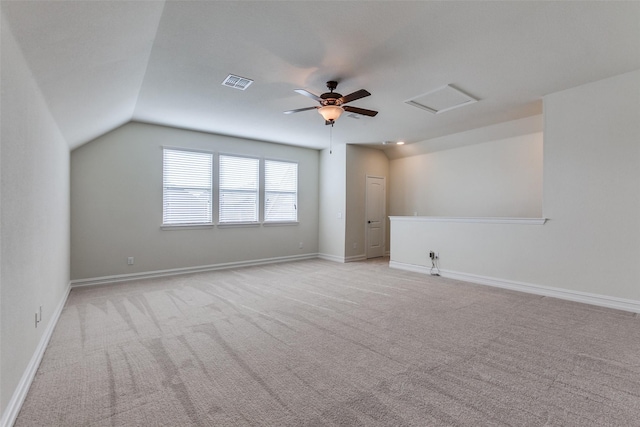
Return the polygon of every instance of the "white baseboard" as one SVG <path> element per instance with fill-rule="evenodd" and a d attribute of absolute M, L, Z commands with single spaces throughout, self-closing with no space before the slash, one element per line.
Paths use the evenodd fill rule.
<path fill-rule="evenodd" d="M 210 271 L 234 268 L 245 267 L 310 259 L 319 258 L 317 253 L 260 259 L 216 264 L 209 265 L 170 269 L 136 273 L 115 275 L 83 279 L 76 279 L 71 281 L 71 288 L 106 284 L 127 281 L 169 276 Z"/>
<path fill-rule="evenodd" d="M 318 253 L 317 256 L 318 258 L 330 261 L 344 263 L 361 261 L 365 261 L 368 259 L 366 254 L 360 254 L 346 257 L 342 257 L 334 255 Z"/>
<path fill-rule="evenodd" d="M 51 319 L 46 328 L 13 394 L 0 420 L 0 427 L 11 427 L 15 422 L 29 390 L 53 332 L 68 298 L 71 287 L 69 283 L 62 298 L 52 314 Z"/>
<path fill-rule="evenodd" d="M 392 268 L 408 271 L 425 274 L 430 274 L 430 267 L 413 264 L 404 263 L 396 261 L 390 260 L 389 263 L 389 267 Z"/>
<path fill-rule="evenodd" d="M 640 301 L 578 291 L 544 286 L 521 282 L 452 271 L 444 270 L 440 270 L 440 275 L 444 277 L 474 283 L 551 297 L 599 306 L 632 312 L 640 313 Z M 430 274 L 431 267 L 410 264 L 394 261 L 390 261 L 388 267 L 425 274 Z"/>
<path fill-rule="evenodd" d="M 345 262 L 345 258 L 343 257 L 338 256 L 334 255 L 320 253 L 316 255 L 318 258 L 329 261 L 343 263 Z"/>
<path fill-rule="evenodd" d="M 362 261 L 367 259 L 366 254 L 358 254 L 360 255 L 356 255 L 345 257 L 344 262 L 353 262 Z"/>

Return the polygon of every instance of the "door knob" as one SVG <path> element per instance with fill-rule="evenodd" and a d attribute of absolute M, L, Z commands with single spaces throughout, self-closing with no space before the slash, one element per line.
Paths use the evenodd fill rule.
<path fill-rule="evenodd" d="M 371 221 L 370 220 L 366 222 L 368 222 L 370 225 Z"/>

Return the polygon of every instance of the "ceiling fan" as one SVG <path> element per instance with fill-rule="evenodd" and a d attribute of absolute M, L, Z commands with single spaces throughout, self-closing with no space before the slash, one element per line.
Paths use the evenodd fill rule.
<path fill-rule="evenodd" d="M 367 91 L 362 89 L 345 96 L 333 91 L 337 88 L 338 83 L 335 81 L 328 81 L 326 85 L 329 91 L 318 96 L 303 89 L 296 89 L 295 92 L 313 99 L 319 102 L 319 106 L 310 107 L 286 111 L 283 114 L 290 114 L 310 110 L 317 109 L 319 113 L 323 116 L 326 125 L 333 125 L 344 111 L 367 116 L 373 117 L 377 115 L 377 111 L 343 105 L 355 100 L 372 95 Z"/>

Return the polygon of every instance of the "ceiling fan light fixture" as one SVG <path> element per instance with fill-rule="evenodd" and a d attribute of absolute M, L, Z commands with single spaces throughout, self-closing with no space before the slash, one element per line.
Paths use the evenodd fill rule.
<path fill-rule="evenodd" d="M 328 105 L 318 108 L 318 112 L 320 113 L 327 122 L 332 122 L 338 119 L 344 111 L 342 107 L 335 105 Z"/>

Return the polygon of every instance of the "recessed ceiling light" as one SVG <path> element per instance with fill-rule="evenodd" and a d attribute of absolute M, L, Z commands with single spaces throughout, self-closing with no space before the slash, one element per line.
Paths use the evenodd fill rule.
<path fill-rule="evenodd" d="M 400 141 L 395 144 L 399 145 L 403 145 L 406 143 L 402 141 Z"/>

